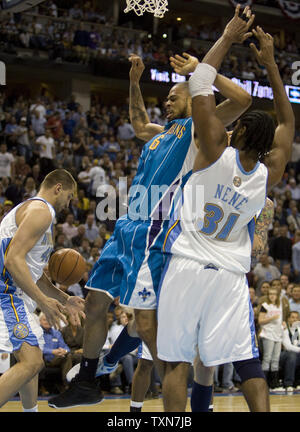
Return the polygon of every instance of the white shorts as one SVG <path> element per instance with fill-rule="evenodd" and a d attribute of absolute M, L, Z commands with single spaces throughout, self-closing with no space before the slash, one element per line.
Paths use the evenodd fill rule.
<path fill-rule="evenodd" d="M 158 307 L 158 334 L 157 338 L 158 356 L 161 360 L 172 362 L 193 362 L 198 347 L 200 357 L 205 366 L 212 366 L 259 357 L 259 353 L 256 341 L 253 310 L 250 301 L 247 280 L 245 274 L 238 274 L 219 268 L 210 268 L 193 260 L 174 256 L 169 258 L 161 282 Z"/>
<path fill-rule="evenodd" d="M 24 342 L 28 343 L 29 345 L 36 346 L 43 350 L 45 340 L 44 342 L 43 330 L 40 325 L 38 316 L 32 311 L 31 304 L 26 302 L 26 296 L 11 295 L 2 293 L 0 296 L 0 352 L 4 352 L 11 353 L 19 350 Z"/>
<path fill-rule="evenodd" d="M 147 345 L 143 342 L 139 345 L 138 350 L 137 356 L 139 359 L 150 360 L 148 361 L 153 361 L 153 359 L 149 349 Z"/>

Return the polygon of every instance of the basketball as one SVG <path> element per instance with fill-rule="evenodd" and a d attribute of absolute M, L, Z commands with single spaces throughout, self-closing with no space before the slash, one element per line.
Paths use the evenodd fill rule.
<path fill-rule="evenodd" d="M 57 251 L 51 256 L 49 262 L 48 266 L 49 272 L 51 277 L 54 281 L 67 286 L 77 283 L 82 279 L 83 275 L 86 270 L 86 263 L 84 259 L 79 252 L 73 249 L 68 248 L 64 248 Z"/>

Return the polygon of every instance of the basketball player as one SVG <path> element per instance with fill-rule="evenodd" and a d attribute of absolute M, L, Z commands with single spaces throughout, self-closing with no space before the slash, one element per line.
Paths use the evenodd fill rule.
<path fill-rule="evenodd" d="M 149 387 L 153 363 L 152 357 L 146 345 L 143 343 L 139 350 L 138 356 L 139 358 L 138 365 L 135 371 L 132 383 L 131 402 L 131 411 L 141 411 L 146 393 Z M 191 400 L 191 407 L 193 412 L 205 412 L 213 410 L 213 402 L 205 397 L 205 388 L 203 396 L 203 382 L 205 382 L 207 387 L 213 385 L 214 371 L 214 367 L 206 368 L 202 363 L 198 354 L 194 360 L 194 382 L 192 387 Z M 252 249 L 252 257 L 259 258 L 264 251 L 267 244 L 268 232 L 269 227 L 273 219 L 274 211 L 274 204 L 268 197 L 266 204 L 256 221 L 255 227 L 255 231 Z"/>
<path fill-rule="evenodd" d="M 170 90 L 166 103 L 168 124 L 164 127 L 150 123 L 141 94 L 139 83 L 144 67 L 142 60 L 134 54 L 130 58 L 132 65 L 130 72 L 130 118 L 137 137 L 147 142 L 142 152 L 137 173 L 133 181 L 130 192 L 128 214 L 118 220 L 112 237 L 106 244 L 86 286 L 90 291 L 86 299 L 86 310 L 87 318 L 85 324 L 84 353 L 79 372 L 66 392 L 48 400 L 49 406 L 58 408 L 99 403 L 103 397 L 95 381 L 95 374 L 98 366 L 99 354 L 107 335 L 106 313 L 112 301 L 120 294 L 120 304 L 134 308 L 138 335 L 147 343 L 155 362 L 156 360 L 156 295 L 165 259 L 162 253 L 162 246 L 168 224 L 168 216 L 173 198 L 184 182 L 192 168 L 197 149 L 194 140 L 194 133 L 191 116 L 191 100 L 186 82 L 176 85 Z M 230 124 L 240 116 L 251 104 L 251 98 L 248 93 L 224 77 L 218 75 L 215 85 L 227 99 L 217 107 L 218 116 L 225 126 Z M 138 347 L 141 341 L 132 328 L 129 334 L 126 326 L 120 335 L 116 355 L 119 358 Z M 152 187 L 165 186 L 162 195 L 151 200 Z M 110 360 L 99 373 L 110 373 L 116 366 L 109 367 Z M 159 361 L 156 369 L 162 375 Z"/>
<path fill-rule="evenodd" d="M 44 343 L 43 332 L 37 316 L 34 312 L 37 306 L 44 312 L 49 323 L 56 328 L 60 327 L 61 320 L 67 324 L 65 314 L 69 315 L 70 321 L 76 325 L 80 325 L 80 317 L 84 317 L 84 300 L 78 297 L 68 295 L 55 287 L 43 272 L 53 248 L 53 225 L 56 213 L 68 206 L 76 190 L 76 183 L 71 174 L 62 169 L 50 172 L 44 179 L 36 196 L 20 204 L 9 212 L 2 221 L 0 227 L 0 240 L 1 244 L 0 257 L 0 352 L 13 353 L 18 362 L 0 377 L 0 407 L 19 391 L 24 411 L 37 411 L 38 373 L 44 367 L 42 350 Z"/>
<path fill-rule="evenodd" d="M 242 116 L 232 134 L 231 147 L 227 147 L 227 138 L 224 127 L 215 114 L 215 104 L 212 86 L 218 69 L 232 44 L 243 42 L 249 35 L 249 21 L 239 18 L 239 5 L 234 17 L 226 27 L 224 33 L 197 67 L 189 82 L 189 87 L 192 98 L 192 115 L 200 145 L 193 171 L 184 188 L 183 204 L 174 214 L 174 220 L 168 232 L 165 249 L 171 253 L 162 278 L 158 312 L 158 357 L 167 362 L 163 388 L 164 407 L 166 411 L 184 411 L 186 406 L 188 369 L 197 352 L 205 366 L 210 367 L 232 361 L 242 380 L 242 389 L 251 411 L 269 411 L 269 396 L 266 381 L 258 358 L 252 309 L 249 305 L 249 295 L 245 274 L 250 270 L 251 250 L 251 241 L 254 231 L 254 216 L 265 206 L 266 192 L 281 180 L 286 165 L 290 157 L 295 128 L 293 111 L 286 94 L 274 57 L 273 39 L 260 28 L 253 32 L 260 42 L 260 52 L 252 43 L 252 48 L 257 56 L 258 61 L 266 67 L 274 95 L 274 101 L 278 125 L 276 129 L 271 118 L 265 112 L 253 111 Z M 191 199 L 191 191 L 200 185 L 204 185 L 204 202 L 198 203 L 195 216 Z M 168 313 L 168 326 L 164 322 L 164 317 Z"/>

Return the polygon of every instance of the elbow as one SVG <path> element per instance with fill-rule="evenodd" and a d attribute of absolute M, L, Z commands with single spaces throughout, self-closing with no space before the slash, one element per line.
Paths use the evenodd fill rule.
<path fill-rule="evenodd" d="M 11 275 L 15 266 L 15 259 L 10 255 L 11 256 L 7 256 L 4 261 L 4 266 Z"/>

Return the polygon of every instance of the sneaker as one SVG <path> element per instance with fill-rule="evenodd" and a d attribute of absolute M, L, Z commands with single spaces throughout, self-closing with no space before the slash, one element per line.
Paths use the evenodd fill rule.
<path fill-rule="evenodd" d="M 287 390 L 283 387 L 276 387 L 272 389 L 271 388 L 271 392 L 284 392 Z"/>
<path fill-rule="evenodd" d="M 223 393 L 234 393 L 239 391 L 239 389 L 237 387 L 233 386 L 229 388 L 223 388 L 222 394 Z"/>
<path fill-rule="evenodd" d="M 123 395 L 124 393 L 121 389 L 120 387 L 116 386 L 114 387 L 112 387 L 110 393 L 116 395 Z"/>
<path fill-rule="evenodd" d="M 294 387 L 290 386 L 289 385 L 286 389 L 287 392 L 293 392 L 294 391 Z"/>
<path fill-rule="evenodd" d="M 218 386 L 214 386 L 213 389 L 215 393 L 222 393 L 223 392 L 223 388 Z"/>
<path fill-rule="evenodd" d="M 69 388 L 64 392 L 57 396 L 50 398 L 48 402 L 49 407 L 61 409 L 79 406 L 86 405 L 91 405 L 98 404 L 103 401 L 103 396 L 101 391 L 95 382 L 91 382 L 79 380 L 78 378 L 74 378 L 71 382 Z"/>
<path fill-rule="evenodd" d="M 66 376 L 66 380 L 70 383 L 75 377 L 79 372 L 80 368 L 80 363 L 78 363 L 69 370 Z"/>
<path fill-rule="evenodd" d="M 111 374 L 111 373 L 115 372 L 118 367 L 119 363 L 113 364 L 114 365 L 106 363 L 105 358 L 105 357 L 101 359 L 99 359 L 98 367 L 96 373 L 96 377 L 107 374 Z"/>
<path fill-rule="evenodd" d="M 295 389 L 295 390 L 299 391 L 300 389 L 300 385 L 297 385 Z"/>

